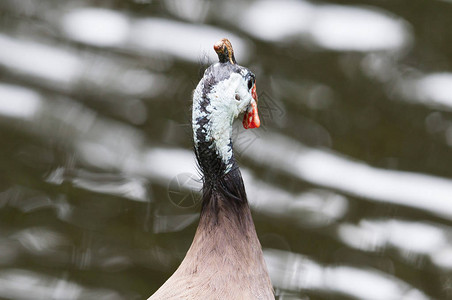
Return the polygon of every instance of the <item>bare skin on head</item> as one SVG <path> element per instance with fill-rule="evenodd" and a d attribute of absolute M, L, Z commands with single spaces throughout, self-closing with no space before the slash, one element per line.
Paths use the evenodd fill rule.
<path fill-rule="evenodd" d="M 228 39 L 224 38 L 214 44 L 214 49 L 218 55 L 221 63 L 228 61 L 232 64 L 236 64 L 236 60 L 235 59 L 233 50 L 232 45 Z"/>

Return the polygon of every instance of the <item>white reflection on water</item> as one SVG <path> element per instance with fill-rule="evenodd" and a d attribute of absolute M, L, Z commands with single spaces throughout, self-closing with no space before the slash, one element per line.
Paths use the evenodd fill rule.
<path fill-rule="evenodd" d="M 168 11 L 180 18 L 193 22 L 200 22 L 204 21 L 208 14 L 209 10 L 211 7 L 212 2 L 204 0 L 187 0 L 183 1 L 175 0 L 168 0 L 163 2 Z"/>
<path fill-rule="evenodd" d="M 391 15 L 387 12 L 377 9 L 339 5 L 314 5 L 304 1 L 295 1 L 291 0 L 281 1 L 267 0 L 265 1 L 255 1 L 241 18 L 241 28 L 257 38 L 273 42 L 278 42 L 296 39 L 305 39 L 323 48 L 341 51 L 367 51 L 400 49 L 406 46 L 411 37 L 407 23 Z"/>
<path fill-rule="evenodd" d="M 428 74 L 423 77 L 417 81 L 416 86 L 417 95 L 418 99 L 422 101 L 428 105 L 430 101 L 432 105 L 439 105 L 447 107 L 448 109 L 452 109 L 452 73 L 436 73 Z"/>
<path fill-rule="evenodd" d="M 387 75 L 391 75 L 391 83 L 396 81 L 395 90 L 403 99 L 409 102 L 420 103 L 431 108 L 445 110 L 449 111 L 452 110 L 452 72 L 446 72 L 419 74 L 421 71 L 411 71 L 415 75 L 407 76 L 402 74 L 392 65 L 386 63 L 385 67 Z"/>
<path fill-rule="evenodd" d="M 46 181 L 55 184 L 60 185 L 66 182 L 71 182 L 74 186 L 85 190 L 112 195 L 124 197 L 129 199 L 143 202 L 147 202 L 149 199 L 147 192 L 145 180 L 138 178 L 126 177 L 114 174 L 96 173 L 83 170 L 68 170 L 63 167 L 59 167 L 53 171 L 47 176 Z"/>
<path fill-rule="evenodd" d="M 448 219 L 452 217 L 452 203 L 450 199 L 452 192 L 452 180 L 423 174 L 375 168 L 364 163 L 350 159 L 333 152 L 311 148 L 291 139 L 270 132 L 253 142 L 242 154 L 258 163 L 295 176 L 301 179 L 318 185 L 332 188 L 377 201 L 392 203 L 420 209 Z"/>
<path fill-rule="evenodd" d="M 242 167 L 241 169 L 251 207 L 255 210 L 272 217 L 278 217 L 282 219 L 289 220 L 295 225 L 308 226 L 324 226 L 329 224 L 342 218 L 348 210 L 348 200 L 343 196 L 329 191 L 318 189 L 313 189 L 297 194 L 288 192 L 269 183 L 261 181 L 254 177 L 248 169 Z"/>
<path fill-rule="evenodd" d="M 297 224 L 305 226 L 323 226 L 341 218 L 347 212 L 348 202 L 346 198 L 338 194 L 321 190 L 311 190 L 307 192 L 298 194 L 291 194 L 266 182 L 262 182 L 255 178 L 250 171 L 242 167 L 242 172 L 247 189 L 248 198 L 252 207 L 261 213 L 276 217 L 291 217 L 295 219 Z M 123 157 L 115 148 L 105 146 L 97 143 L 96 145 L 83 142 L 78 145 L 82 160 L 98 168 L 118 168 L 126 173 L 149 177 L 153 182 L 166 186 L 174 178 L 180 174 L 186 173 L 191 174 L 198 174 L 193 151 L 174 148 L 135 149 L 129 152 L 127 157 Z M 198 192 L 201 190 L 201 184 L 200 180 L 186 187 Z"/>
<path fill-rule="evenodd" d="M 50 46 L 38 42 L 5 36 L 0 34 L 0 64 L 15 72 L 19 73 L 24 76 L 26 81 L 32 78 L 39 85 L 50 86 L 57 90 L 66 92 L 72 90 L 79 95 L 89 91 L 95 91 L 94 95 L 112 94 L 116 97 L 121 96 L 141 96 L 154 97 L 162 93 L 166 87 L 166 79 L 164 75 L 152 73 L 143 68 L 138 68 L 125 59 L 118 57 L 105 56 L 83 51 L 77 52 L 71 49 L 55 45 Z M 117 106 L 128 102 L 123 100 Z M 103 101 L 108 101 L 103 97 Z"/>
<path fill-rule="evenodd" d="M 419 70 L 410 67 L 407 71 L 407 67 L 399 64 L 394 57 L 375 53 L 371 53 L 366 55 L 362 61 L 361 66 L 364 73 L 373 79 L 376 79 L 385 86 L 385 90 L 389 98 L 396 100 L 403 99 L 408 102 L 417 104 L 420 103 L 430 108 L 444 110 L 452 111 L 452 94 L 451 90 L 452 84 L 452 73 L 447 71 L 434 73 L 423 73 Z"/>
<path fill-rule="evenodd" d="M 69 244 L 69 241 L 61 234 L 55 231 L 46 228 L 40 227 L 30 227 L 17 232 L 12 235 L 11 238 L 18 241 L 27 251 L 31 252 L 36 255 L 41 255 L 50 254 L 58 252 L 58 247 Z"/>
<path fill-rule="evenodd" d="M 19 72 L 26 73 L 30 76 L 38 77 L 44 80 L 49 80 L 66 86 L 70 84 L 73 80 L 81 75 L 81 62 L 79 58 L 71 52 L 44 44 L 36 42 L 19 40 L 0 34 L 0 64 Z"/>
<path fill-rule="evenodd" d="M 312 19 L 315 9 L 313 5 L 304 1 L 255 1 L 246 11 L 240 24 L 241 28 L 257 38 L 273 42 L 289 40 L 295 36 L 308 33 L 310 23 Z"/>
<path fill-rule="evenodd" d="M 20 269 L 4 269 L 0 271 L 0 297 L 12 299 L 32 299 L 37 300 L 60 299 L 70 300 L 73 299 L 100 299 L 111 300 L 124 299 L 117 292 L 105 289 L 99 289 L 87 288 L 63 278 L 57 278 L 41 273 Z"/>
<path fill-rule="evenodd" d="M 59 218 L 64 219 L 68 217 L 72 213 L 72 208 L 63 198 L 53 199 L 39 191 L 33 190 L 28 188 L 24 186 L 16 185 L 0 193 L 0 207 L 4 205 L 8 205 L 17 209 L 25 213 L 33 212 L 37 210 L 51 208 L 55 210 Z"/>
<path fill-rule="evenodd" d="M 28 119 L 33 118 L 41 104 L 40 95 L 32 90 L 13 85 L 4 84 L 0 83 L 0 115 L 17 118 L 21 118 Z"/>
<path fill-rule="evenodd" d="M 128 20 L 124 14 L 111 10 L 96 8 L 83 8 L 74 10 L 65 15 L 62 21 L 64 30 L 69 37 L 73 39 L 81 42 L 98 46 L 113 46 L 122 44 L 126 41 L 129 30 L 129 25 Z"/>
<path fill-rule="evenodd" d="M 265 249 L 264 254 L 265 258 L 273 285 L 279 288 L 292 291 L 309 290 L 341 294 L 359 299 L 401 299 L 412 300 L 429 299 L 422 292 L 414 288 L 405 282 L 393 276 L 374 269 L 363 269 L 347 266 L 323 266 L 305 256 L 284 251 Z"/>
<path fill-rule="evenodd" d="M 368 251 L 376 251 L 390 247 L 397 249 L 400 255 L 409 260 L 413 259 L 413 254 L 418 255 L 426 255 L 430 257 L 433 263 L 440 267 L 448 269 L 452 269 L 452 237 L 450 228 L 436 224 L 389 219 L 383 219 L 379 220 L 361 220 L 358 225 L 346 224 L 341 224 L 338 229 L 338 235 L 341 240 L 349 246 L 355 248 Z"/>
<path fill-rule="evenodd" d="M 145 152 L 142 162 L 138 161 L 134 164 L 129 165 L 131 171 L 135 171 L 142 172 L 156 181 L 166 185 L 169 181 L 179 174 L 183 173 L 198 174 L 196 167 L 194 151 L 183 150 L 185 149 L 165 148 L 154 148 Z M 192 187 L 199 190 L 201 186 L 197 187 L 193 185 Z"/>
<path fill-rule="evenodd" d="M 74 145 L 91 145 L 98 148 L 115 148 L 115 154 L 121 153 L 125 157 L 141 144 L 143 137 L 140 132 L 129 125 L 114 121 L 98 118 L 96 113 L 79 103 L 68 100 L 50 101 L 31 90 L 17 86 L 0 84 L 0 113 L 14 118 L 15 123 L 10 121 L 9 125 L 17 124 L 28 125 L 20 128 L 28 132 L 46 137 L 50 136 L 54 139 L 58 139 L 62 143 L 70 143 Z M 61 167 L 56 169 L 47 176 L 47 181 L 56 184 L 61 184 L 67 180 L 75 186 L 86 190 L 113 195 L 117 195 L 138 201 L 148 201 L 149 197 L 147 192 L 146 183 L 143 179 L 136 177 L 124 177 L 104 173 L 98 174 L 81 170 L 72 170 Z M 108 154 L 105 150 L 98 159 L 99 163 L 106 159 L 103 155 Z M 116 155 L 113 159 L 119 159 Z"/>
<path fill-rule="evenodd" d="M 144 202 L 149 201 L 149 197 L 147 194 L 146 184 L 144 180 L 137 178 L 122 178 L 114 176 L 109 176 L 105 174 L 89 174 L 87 177 L 85 173 L 84 176 L 80 176 L 72 180 L 73 185 L 87 190 L 125 197 L 129 199 Z"/>
<path fill-rule="evenodd" d="M 242 63 L 248 60 L 250 54 L 249 46 L 242 38 L 231 32 L 211 26 L 186 23 L 159 18 L 134 19 L 112 10 L 93 8 L 84 8 L 68 13 L 62 17 L 62 21 L 66 35 L 70 38 L 84 43 L 96 46 L 112 46 L 126 48 L 131 51 L 143 54 L 147 51 L 162 55 L 170 55 L 183 60 L 198 62 L 204 59 L 204 55 L 211 61 L 217 61 L 212 46 L 219 38 L 228 37 L 231 41 L 237 54 L 236 58 Z"/>
<path fill-rule="evenodd" d="M 90 109 L 82 104 L 67 98 L 50 99 L 41 97 L 39 110 L 35 110 L 34 118 L 29 120 L 25 120 L 21 118 L 23 116 L 16 116 L 17 123 L 10 123 L 9 125 L 19 124 L 30 125 L 21 127 L 21 130 L 44 137 L 50 136 L 63 142 L 77 145 L 79 141 L 95 146 L 104 147 L 115 148 L 116 155 L 119 152 L 126 157 L 136 149 L 140 147 L 144 141 L 143 133 L 139 130 L 128 124 L 98 116 L 96 112 Z M 36 93 L 31 90 L 15 86 L 3 90 L 10 101 L 19 102 L 26 100 L 29 95 L 33 95 Z M 10 93 L 10 91 L 15 90 L 21 91 L 21 89 L 28 92 L 21 93 Z"/>
<path fill-rule="evenodd" d="M 311 33 L 316 43 L 322 47 L 329 49 L 346 51 L 347 50 L 363 51 L 382 50 L 401 49 L 406 45 L 409 39 L 409 33 L 407 28 L 407 24 L 398 19 L 386 12 L 373 9 L 334 5 L 327 5 L 323 6 L 319 6 Z"/>
<path fill-rule="evenodd" d="M 138 20 L 133 23 L 132 29 L 130 35 L 130 41 L 133 47 L 137 47 L 144 50 L 157 52 L 163 54 L 167 53 L 180 59 L 196 62 L 202 61 L 206 57 L 211 61 L 217 61 L 216 55 L 212 49 L 213 44 L 220 38 L 227 37 L 233 45 L 237 60 L 241 63 L 245 63 L 248 59 L 250 55 L 249 45 L 241 38 L 235 34 L 212 26 L 191 24 L 156 18 L 148 18 L 143 20 Z"/>

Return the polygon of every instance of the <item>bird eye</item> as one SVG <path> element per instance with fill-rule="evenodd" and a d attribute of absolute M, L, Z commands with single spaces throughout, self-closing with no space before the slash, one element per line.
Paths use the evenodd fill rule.
<path fill-rule="evenodd" d="M 249 72 L 246 76 L 248 89 L 251 90 L 255 83 L 255 75 L 253 73 Z"/>

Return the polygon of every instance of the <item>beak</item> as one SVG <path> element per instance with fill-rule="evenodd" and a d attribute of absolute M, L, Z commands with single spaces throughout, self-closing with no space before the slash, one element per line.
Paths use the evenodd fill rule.
<path fill-rule="evenodd" d="M 258 99 L 256 91 L 256 85 L 255 83 L 251 91 L 252 99 L 250 104 L 246 112 L 245 113 L 243 121 L 243 125 L 245 129 L 256 128 L 260 127 L 260 121 L 258 113 L 257 104 Z"/>

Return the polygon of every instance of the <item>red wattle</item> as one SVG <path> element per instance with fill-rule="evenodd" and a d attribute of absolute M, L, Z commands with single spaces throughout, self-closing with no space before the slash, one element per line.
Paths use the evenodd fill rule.
<path fill-rule="evenodd" d="M 260 119 L 258 113 L 257 104 L 254 102 L 251 104 L 252 108 L 250 112 L 246 112 L 244 116 L 243 123 L 244 128 L 247 129 L 254 128 L 258 128 L 260 125 Z"/>
<path fill-rule="evenodd" d="M 251 94 L 254 100 L 251 104 L 251 111 L 247 111 L 244 116 L 243 123 L 244 128 L 247 129 L 254 128 L 258 128 L 260 125 L 260 119 L 258 114 L 257 103 L 258 99 L 256 89 L 256 85 L 255 83 L 251 91 Z"/>

